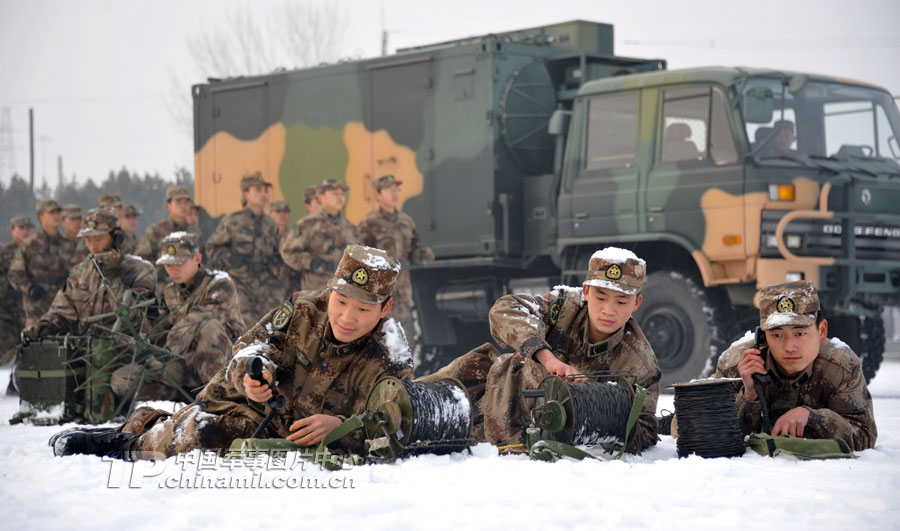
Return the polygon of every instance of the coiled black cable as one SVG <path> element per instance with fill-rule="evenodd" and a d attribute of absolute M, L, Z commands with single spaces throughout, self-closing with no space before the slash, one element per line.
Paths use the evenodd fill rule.
<path fill-rule="evenodd" d="M 719 457 L 731 457 L 743 455 L 745 450 L 735 402 L 735 388 L 731 381 L 716 382 L 711 380 L 705 380 L 700 382 L 676 385 L 674 401 L 678 426 L 677 453 L 680 458 L 693 454 L 706 458 Z"/>
<path fill-rule="evenodd" d="M 401 381 L 408 394 L 412 408 L 412 419 L 408 441 L 410 442 L 406 454 L 422 453 L 413 449 L 420 446 L 429 453 L 450 453 L 464 450 L 467 446 L 471 422 L 471 407 L 465 391 L 451 381 L 443 380 L 436 382 L 423 382 Z"/>
<path fill-rule="evenodd" d="M 594 382 L 576 383 L 568 383 L 572 399 L 575 419 L 572 445 L 592 445 L 602 443 L 624 443 L 626 427 L 633 399 L 632 394 L 627 387 L 611 382 Z"/>

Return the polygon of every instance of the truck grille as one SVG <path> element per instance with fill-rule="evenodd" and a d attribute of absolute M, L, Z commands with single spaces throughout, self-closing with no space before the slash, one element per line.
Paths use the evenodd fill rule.
<path fill-rule="evenodd" d="M 784 232 L 784 239 L 790 250 L 798 256 L 815 256 L 841 258 L 841 241 L 842 227 L 840 222 L 835 220 L 821 220 L 800 218 L 788 224 Z M 900 260 L 900 223 L 887 223 L 872 219 L 857 219 L 855 230 L 856 259 L 875 260 Z M 760 247 L 760 256 L 766 258 L 780 258 L 781 256 L 774 243 L 775 230 L 779 220 L 788 212 L 782 211 L 762 211 L 762 235 Z"/>

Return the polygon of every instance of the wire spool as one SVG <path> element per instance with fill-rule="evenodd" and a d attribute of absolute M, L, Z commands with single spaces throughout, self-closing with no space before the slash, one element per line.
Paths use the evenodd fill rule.
<path fill-rule="evenodd" d="M 541 440 L 552 440 L 574 445 L 594 445 L 604 443 L 624 443 L 626 427 L 634 395 L 628 386 L 615 382 L 568 382 L 556 376 L 549 376 L 542 381 L 540 387 L 545 396 L 536 398 L 532 413 L 532 418 L 535 426 L 541 429 Z"/>
<path fill-rule="evenodd" d="M 367 398 L 365 428 L 367 439 L 382 442 L 369 447 L 376 453 L 385 457 L 395 457 L 425 453 L 444 454 L 463 450 L 468 447 L 471 424 L 471 408 L 464 386 L 456 379 L 444 379 L 437 382 L 417 382 L 388 377 L 378 381 Z"/>
<path fill-rule="evenodd" d="M 680 458 L 693 454 L 706 458 L 742 456 L 745 449 L 735 402 L 734 378 L 718 378 L 674 385 L 675 393 L 674 402 L 678 426 L 677 453 Z"/>

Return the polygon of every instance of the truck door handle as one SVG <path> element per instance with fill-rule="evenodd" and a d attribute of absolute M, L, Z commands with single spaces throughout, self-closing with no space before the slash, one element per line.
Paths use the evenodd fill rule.
<path fill-rule="evenodd" d="M 660 213 L 658 212 L 663 212 L 663 207 L 659 206 L 652 206 L 648 207 L 649 212 Z"/>
<path fill-rule="evenodd" d="M 588 218 L 588 214 L 585 212 L 579 212 L 574 214 L 574 218 L 577 219 L 586 219 Z"/>

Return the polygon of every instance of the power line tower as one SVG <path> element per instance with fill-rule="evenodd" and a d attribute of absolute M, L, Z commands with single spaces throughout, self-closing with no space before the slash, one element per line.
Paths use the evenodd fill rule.
<path fill-rule="evenodd" d="M 0 116 L 0 179 L 11 179 L 16 173 L 15 143 L 12 124 L 10 107 L 2 107 L 2 116 Z"/>

